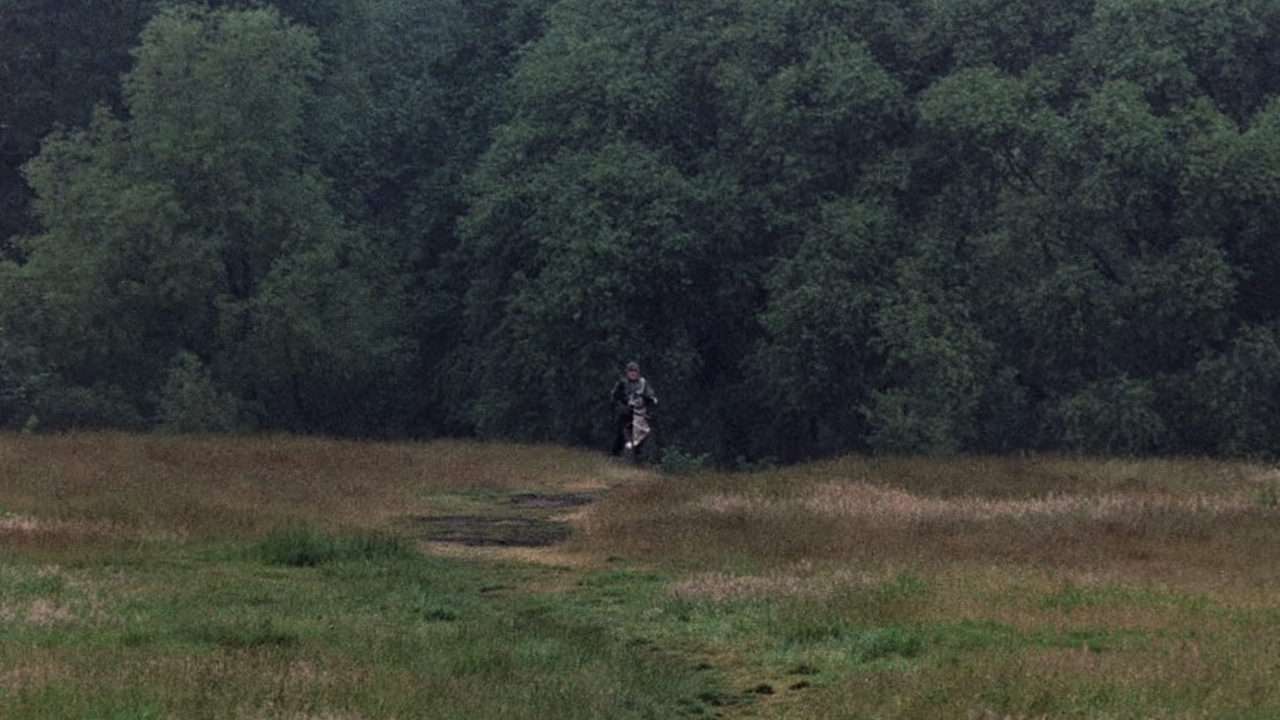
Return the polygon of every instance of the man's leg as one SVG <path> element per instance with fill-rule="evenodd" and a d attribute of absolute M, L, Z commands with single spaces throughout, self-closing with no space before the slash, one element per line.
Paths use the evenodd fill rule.
<path fill-rule="evenodd" d="M 611 452 L 612 455 L 617 456 L 621 454 L 625 445 L 629 440 L 628 426 L 631 424 L 631 418 L 630 413 L 625 414 L 619 414 L 615 416 L 614 431 L 614 437 Z"/>
<path fill-rule="evenodd" d="M 648 435 L 650 430 L 647 419 L 644 415 L 638 413 L 633 416 L 632 425 L 632 447 L 638 447 Z"/>

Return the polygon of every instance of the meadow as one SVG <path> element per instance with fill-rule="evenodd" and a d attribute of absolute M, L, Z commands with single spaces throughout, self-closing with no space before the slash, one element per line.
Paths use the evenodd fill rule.
<path fill-rule="evenodd" d="M 0 718 L 354 720 L 426 718 L 1274 718 L 1280 714 L 1280 472 L 1270 465 L 1196 460 L 1131 460 L 1060 457 L 847 458 L 759 472 L 660 474 L 577 449 L 468 442 L 380 443 L 274 436 L 212 438 L 99 433 L 0 437 Z"/>

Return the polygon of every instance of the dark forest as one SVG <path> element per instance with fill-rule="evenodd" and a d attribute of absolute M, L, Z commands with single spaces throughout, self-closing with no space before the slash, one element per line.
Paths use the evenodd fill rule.
<path fill-rule="evenodd" d="M 665 453 L 735 468 L 845 454 L 1076 452 L 1104 455 L 1275 456 L 1280 436 L 1280 0 L 289 0 L 178 5 L 147 0 L 0 0 L 0 426 L 39 432 L 97 428 L 186 432 L 277 432 L 375 438 L 471 437 L 605 447 L 610 433 L 608 391 L 625 362 L 637 360 L 661 398 L 653 435 Z"/>

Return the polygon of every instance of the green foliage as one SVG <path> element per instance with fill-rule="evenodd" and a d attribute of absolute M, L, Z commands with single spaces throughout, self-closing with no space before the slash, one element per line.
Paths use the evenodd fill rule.
<path fill-rule="evenodd" d="M 662 447 L 659 465 L 663 472 L 673 474 L 684 474 L 703 469 L 708 465 L 709 453 L 694 455 L 674 445 L 666 445 Z"/>
<path fill-rule="evenodd" d="M 1242 329 L 1226 352 L 1205 361 L 1196 368 L 1196 414 L 1204 425 L 1196 425 L 1200 437 L 1207 441 L 1205 451 L 1240 457 L 1275 457 L 1277 451 L 1275 439 L 1280 431 L 1280 344 L 1273 327 L 1250 326 Z"/>
<path fill-rule="evenodd" d="M 1149 384 L 1122 376 L 1115 380 L 1092 384 L 1064 400 L 1051 410 L 1050 417 L 1060 424 L 1063 441 L 1067 447 L 1095 454 L 1141 455 L 1154 453 L 1164 449 L 1169 439 L 1169 430 L 1161 415 L 1154 409 L 1155 394 Z"/>
<path fill-rule="evenodd" d="M 158 425 L 161 430 L 178 433 L 226 432 L 237 428 L 240 409 L 236 398 L 219 389 L 198 357 L 191 353 L 183 351 L 173 359 L 162 387 L 158 403 L 159 413 Z"/>
<path fill-rule="evenodd" d="M 32 411 L 23 427 L 58 429 L 119 429 L 138 430 L 146 427 L 146 420 L 138 411 L 133 397 L 122 387 L 97 382 L 89 387 L 65 385 L 48 375 L 34 378 L 28 389 Z M 32 418 L 38 419 L 34 424 Z"/>
<path fill-rule="evenodd" d="M 29 260 L 14 272 L 17 280 L 8 320 L 16 333 L 32 339 L 60 384 L 72 388 L 111 383 L 139 415 L 153 414 L 147 397 L 165 397 L 164 422 L 189 428 L 195 418 L 165 362 L 188 350 L 207 360 L 209 371 L 233 397 L 253 400 L 265 426 L 357 432 L 371 423 L 358 412 L 334 413 L 317 397 L 352 408 L 372 399 L 387 403 L 400 361 L 400 276 L 365 241 L 349 232 L 327 202 L 325 184 L 302 162 L 304 113 L 319 66 L 316 37 L 269 10 L 222 12 L 175 6 L 160 13 L 145 29 L 135 68 L 124 80 L 129 119 L 119 121 L 100 111 L 88 130 L 52 138 L 28 170 L 46 232 L 28 242 Z M 197 421 L 225 427 L 227 410 Z M 56 426 L 59 413 L 41 413 L 45 423 Z"/>
<path fill-rule="evenodd" d="M 873 428 L 867 441 L 878 451 L 893 453 L 946 453 L 958 451 L 974 439 L 974 418 L 995 349 L 982 335 L 982 329 L 963 298 L 961 279 L 947 279 L 925 263 L 942 261 L 942 257 L 923 255 L 919 261 L 905 261 L 898 266 L 899 287 L 876 315 L 877 343 L 887 356 L 880 388 L 875 390 L 867 411 Z"/>
<path fill-rule="evenodd" d="M 30 412 L 25 406 L 25 388 L 14 369 L 9 356 L 13 352 L 0 335 L 0 428 L 17 424 L 24 412 Z"/>
<path fill-rule="evenodd" d="M 823 31 L 802 5 L 754 5 L 722 31 L 720 9 L 704 4 L 650 12 L 631 3 L 579 2 L 558 5 L 545 36 L 529 50 L 514 76 L 514 110 L 473 177 L 477 195 L 462 228 L 469 276 L 476 278 L 467 297 L 468 317 L 478 344 L 471 348 L 477 424 L 483 433 L 506 433 L 516 426 L 539 437 L 574 440 L 599 437 L 601 399 L 609 372 L 627 357 L 641 357 L 664 392 L 682 402 L 665 420 L 686 428 L 700 443 L 720 446 L 719 459 L 736 457 L 722 445 L 726 432 L 757 433 L 745 363 L 760 332 L 756 319 L 767 267 L 818 197 L 852 189 L 863 168 L 878 161 L 885 135 L 899 128 L 901 88 L 879 68 L 856 36 Z M 801 47 L 779 27 L 793 21 L 814 29 L 823 42 Z M 508 367 L 511 357 L 527 358 L 532 366 Z M 540 400 L 523 402 L 529 390 Z"/>
<path fill-rule="evenodd" d="M 34 196 L 19 169 L 40 151 L 42 138 L 58 127 L 79 127 L 87 123 L 94 107 L 103 103 L 120 108 L 121 90 L 118 77 L 131 66 L 130 49 L 158 4 L 153 0 L 120 0 L 107 4 L 73 0 L 52 3 L 45 0 L 0 0 L 0 118 L 0 229 L 0 259 L 20 259 L 19 238 L 39 231 L 31 206 Z"/>
<path fill-rule="evenodd" d="M 190 351 L 247 426 L 354 435 L 448 433 L 604 445 L 611 431 L 605 397 L 620 363 L 639 358 L 664 400 L 660 429 L 721 465 L 871 451 L 895 453 L 1064 449 L 1110 452 L 1266 453 L 1280 410 L 1241 393 L 1266 387 L 1263 338 L 1280 314 L 1280 175 L 1280 63 L 1268 47 L 1280 28 L 1280 7 L 1264 0 L 1071 0 L 1047 8 L 1022 0 L 792 0 L 680 3 L 663 0 L 338 0 L 158 7 L 145 0 L 101 8 L 0 0 L 0 118 L 0 420 L 13 427 L 35 412 L 47 428 L 194 418 L 196 375 L 175 384 L 171 359 Z"/>
<path fill-rule="evenodd" d="M 1023 2 L 1006 2 L 1002 0 L 956 0 L 951 2 L 929 4 L 935 31 L 943 36 L 959 68 L 993 66 L 1010 73 L 1020 73 L 1038 64 L 1067 52 L 1077 33 L 1088 24 L 1095 4 L 1089 0 L 1072 0 L 1047 6 Z"/>
<path fill-rule="evenodd" d="M 876 336 L 875 313 L 888 299 L 887 271 L 899 249 L 890 214 L 856 203 L 829 203 L 822 208 L 823 220 L 807 235 L 794 256 L 776 266 L 767 280 L 770 293 L 769 305 L 760 317 L 767 336 L 752 357 L 759 392 L 769 404 L 757 431 L 788 434 L 780 449 L 792 456 L 804 452 L 834 452 L 855 447 L 868 428 L 864 414 L 875 384 L 872 371 L 883 362 L 873 343 Z"/>

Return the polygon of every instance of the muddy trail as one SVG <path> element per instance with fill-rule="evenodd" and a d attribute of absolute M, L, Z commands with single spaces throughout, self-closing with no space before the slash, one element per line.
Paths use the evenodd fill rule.
<path fill-rule="evenodd" d="M 414 539 L 425 542 L 457 544 L 472 547 L 515 547 L 534 548 L 551 546 L 569 539 L 573 532 L 573 526 L 564 519 L 565 511 L 589 505 L 599 497 L 599 493 L 589 492 L 557 493 L 536 493 L 524 492 L 510 495 L 505 503 L 501 503 L 477 513 L 412 516 L 409 520 L 409 533 Z"/>

